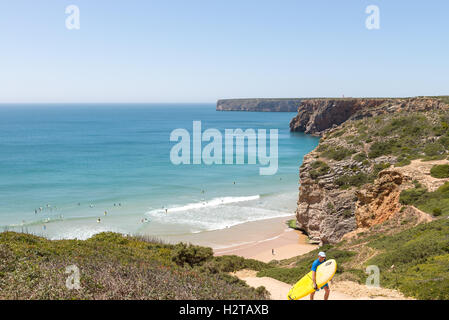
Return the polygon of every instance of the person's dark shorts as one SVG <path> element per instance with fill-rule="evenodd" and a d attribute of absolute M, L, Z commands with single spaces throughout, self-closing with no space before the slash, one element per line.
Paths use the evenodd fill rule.
<path fill-rule="evenodd" d="M 328 283 L 327 283 L 319 289 L 316 291 L 318 291 L 326 287 L 329 288 Z"/>

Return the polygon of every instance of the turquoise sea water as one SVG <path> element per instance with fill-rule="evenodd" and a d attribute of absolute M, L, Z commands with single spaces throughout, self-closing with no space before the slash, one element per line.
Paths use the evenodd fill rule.
<path fill-rule="evenodd" d="M 298 192 L 298 171 L 304 155 L 316 147 L 318 139 L 307 135 L 289 132 L 289 122 L 295 113 L 216 112 L 213 104 L 155 104 L 145 105 L 107 104 L 55 105 L 0 105 L 0 225 L 4 229 L 23 230 L 40 234 L 53 238 L 86 238 L 97 232 L 109 230 L 126 233 L 144 233 L 157 235 L 190 233 L 224 228 L 244 222 L 289 215 L 293 213 Z M 172 165 L 169 152 L 175 143 L 168 140 L 173 129 L 184 128 L 191 132 L 194 119 L 202 121 L 202 129 L 215 128 L 224 133 L 224 129 L 279 129 L 279 169 L 275 176 L 259 176 L 260 165 Z"/>

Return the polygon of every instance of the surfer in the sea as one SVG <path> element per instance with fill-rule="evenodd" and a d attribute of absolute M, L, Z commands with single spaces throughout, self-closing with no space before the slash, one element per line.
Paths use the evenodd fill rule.
<path fill-rule="evenodd" d="M 324 252 L 319 252 L 318 257 L 318 259 L 317 259 L 313 262 L 311 270 L 312 270 L 312 276 L 313 286 L 316 291 L 320 291 L 318 290 L 324 288 L 325 292 L 324 300 L 328 300 L 329 294 L 330 294 L 330 290 L 328 284 L 326 283 L 323 287 L 319 288 L 318 287 L 316 283 L 316 273 L 318 266 L 324 262 L 325 262 L 326 258 L 326 256 Z M 310 293 L 310 300 L 314 299 L 315 292 Z"/>

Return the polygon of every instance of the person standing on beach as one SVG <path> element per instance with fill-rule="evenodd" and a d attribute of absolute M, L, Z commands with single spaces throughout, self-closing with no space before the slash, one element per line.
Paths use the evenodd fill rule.
<path fill-rule="evenodd" d="M 328 299 L 330 292 L 329 285 L 326 283 L 323 287 L 319 288 L 318 287 L 316 281 L 316 271 L 319 265 L 326 261 L 326 256 L 324 252 L 319 252 L 318 257 L 318 259 L 317 259 L 313 262 L 311 270 L 312 270 L 312 276 L 313 286 L 316 291 L 319 291 L 319 289 L 325 289 L 325 293 L 324 300 L 328 300 Z M 310 300 L 314 300 L 315 291 L 310 294 Z"/>

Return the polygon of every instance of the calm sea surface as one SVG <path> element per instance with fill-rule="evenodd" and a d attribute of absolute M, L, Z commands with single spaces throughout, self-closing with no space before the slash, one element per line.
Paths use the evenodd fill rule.
<path fill-rule="evenodd" d="M 213 104 L 154 104 L 144 105 L 109 104 L 55 105 L 0 105 L 0 225 L 3 230 L 22 230 L 55 238 L 86 238 L 100 231 L 112 231 L 137 234 L 143 230 L 148 234 L 159 235 L 193 233 L 224 228 L 245 222 L 291 215 L 294 211 L 298 189 L 298 171 L 304 155 L 317 147 L 318 138 L 289 132 L 289 122 L 295 113 L 216 112 Z M 170 160 L 170 150 L 176 144 L 169 139 L 172 129 L 183 128 L 192 133 L 192 123 L 196 120 L 202 121 L 202 129 L 215 128 L 224 134 L 224 129 L 279 129 L 279 168 L 277 174 L 270 176 L 259 176 L 260 165 L 173 165 Z"/>

